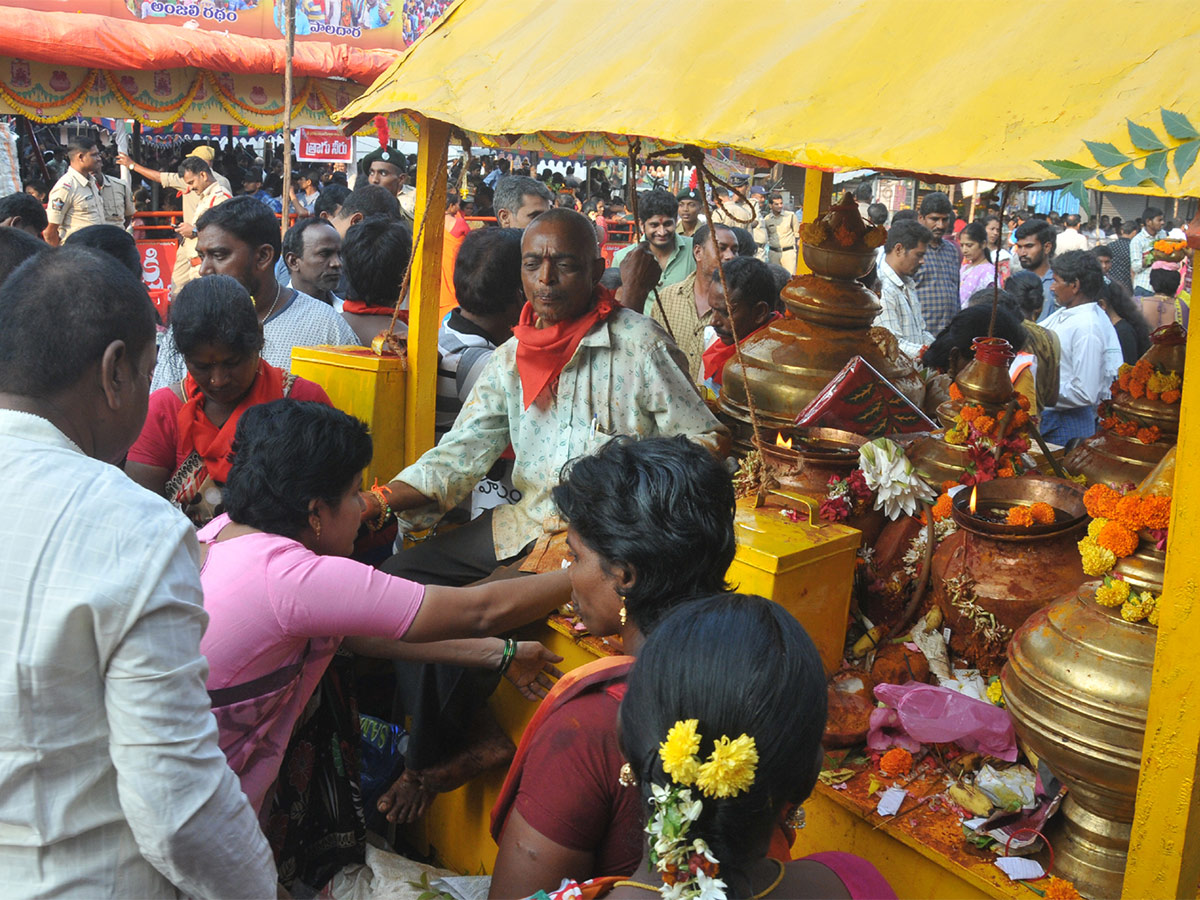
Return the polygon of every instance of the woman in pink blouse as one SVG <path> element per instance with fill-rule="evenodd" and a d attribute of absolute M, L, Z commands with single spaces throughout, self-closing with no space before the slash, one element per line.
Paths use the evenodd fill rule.
<path fill-rule="evenodd" d="M 363 516 L 358 484 L 372 453 L 366 425 L 322 404 L 281 400 L 247 409 L 237 427 L 234 462 L 224 492 L 226 512 L 200 531 L 205 607 L 211 619 L 200 648 L 211 664 L 207 685 L 219 726 L 221 746 L 253 806 L 264 817 L 285 749 L 316 686 L 339 646 L 369 655 L 448 661 L 502 669 L 529 697 L 544 696 L 558 658 L 536 642 L 517 642 L 485 637 L 534 621 L 564 601 L 570 589 L 565 571 L 520 579 L 518 591 L 510 580 L 463 588 L 427 587 L 395 577 L 348 559 Z"/>

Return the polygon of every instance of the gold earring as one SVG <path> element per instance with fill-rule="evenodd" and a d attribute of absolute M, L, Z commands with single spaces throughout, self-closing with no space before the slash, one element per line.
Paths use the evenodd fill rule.
<path fill-rule="evenodd" d="M 799 830 L 805 828 L 805 809 L 801 806 L 796 806 L 787 817 L 786 823 L 790 828 Z"/>
<path fill-rule="evenodd" d="M 618 780 L 621 787 L 630 787 L 635 786 L 637 782 L 630 764 L 627 762 L 622 765 L 620 770 Z"/>
<path fill-rule="evenodd" d="M 313 529 L 317 540 L 320 541 L 321 531 L 321 521 L 319 517 L 314 517 Z"/>
<path fill-rule="evenodd" d="M 621 626 L 625 626 L 627 619 L 627 611 L 623 602 L 619 612 L 619 621 Z"/>

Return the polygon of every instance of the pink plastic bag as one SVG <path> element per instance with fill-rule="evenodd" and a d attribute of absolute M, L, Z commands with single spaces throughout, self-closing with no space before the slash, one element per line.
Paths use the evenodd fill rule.
<path fill-rule="evenodd" d="M 875 688 L 875 697 L 889 707 L 875 710 L 871 713 L 867 745 L 870 749 L 881 750 L 894 745 L 913 750 L 912 742 L 937 743 L 954 742 L 967 751 L 975 751 L 1007 761 L 1015 761 L 1017 757 L 1015 735 L 1009 714 L 1001 708 L 947 688 L 921 683 L 911 682 L 903 685 L 881 684 Z"/>

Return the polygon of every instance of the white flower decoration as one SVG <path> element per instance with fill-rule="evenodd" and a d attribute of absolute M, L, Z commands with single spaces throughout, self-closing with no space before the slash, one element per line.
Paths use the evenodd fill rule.
<path fill-rule="evenodd" d="M 868 487 L 876 493 L 874 508 L 883 510 L 889 519 L 896 520 L 903 515 L 913 516 L 918 512 L 920 501 L 932 501 L 936 494 L 917 474 L 901 448 L 894 442 L 885 438 L 880 438 L 863 445 L 859 452 L 859 465 Z"/>

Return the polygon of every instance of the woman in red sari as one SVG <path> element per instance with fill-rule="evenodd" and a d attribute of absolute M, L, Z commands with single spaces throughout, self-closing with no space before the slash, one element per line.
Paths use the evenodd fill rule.
<path fill-rule="evenodd" d="M 512 899 L 557 888 L 564 877 L 632 874 L 642 854 L 644 821 L 637 789 L 620 784 L 621 759 L 615 725 L 625 677 L 645 637 L 674 606 L 725 588 L 724 577 L 735 551 L 733 490 L 729 474 L 710 453 L 683 437 L 636 440 L 618 436 L 592 455 L 572 462 L 553 497 L 568 525 L 567 537 L 573 559 L 569 569 L 573 601 L 588 632 L 597 636 L 618 635 L 626 656 L 603 659 L 570 672 L 557 683 L 525 731 L 492 816 L 492 834 L 500 846 L 489 896 Z"/>
<path fill-rule="evenodd" d="M 232 443 L 239 417 L 249 407 L 287 397 L 332 405 L 322 387 L 273 367 L 259 356 L 263 343 L 262 330 L 249 293 L 232 277 L 215 275 L 191 281 L 180 293 L 170 312 L 175 345 L 185 361 L 188 374 L 182 381 L 154 392 L 150 397 L 148 415 L 141 434 L 129 452 L 124 469 L 134 481 L 176 503 L 197 525 L 203 525 L 219 512 L 221 488 L 229 474 Z"/>

